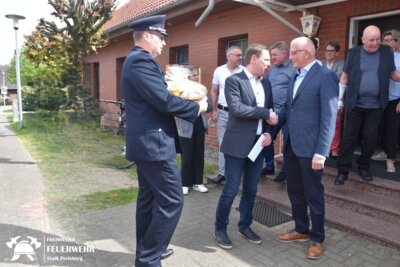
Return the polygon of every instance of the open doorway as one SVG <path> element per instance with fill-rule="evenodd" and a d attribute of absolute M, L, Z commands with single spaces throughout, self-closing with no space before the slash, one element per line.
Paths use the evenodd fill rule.
<path fill-rule="evenodd" d="M 394 29 L 400 30 L 400 10 L 395 10 L 397 11 L 392 11 L 374 14 L 372 14 L 356 17 L 351 18 L 350 23 L 349 38 L 348 49 L 361 44 L 361 38 L 363 30 L 369 25 L 375 25 L 380 28 L 382 33 L 387 30 Z"/>

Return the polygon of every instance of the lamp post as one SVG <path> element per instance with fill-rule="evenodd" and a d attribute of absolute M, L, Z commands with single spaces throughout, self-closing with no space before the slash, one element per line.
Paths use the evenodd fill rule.
<path fill-rule="evenodd" d="M 17 33 L 19 26 L 18 21 L 19 23 L 19 20 L 25 19 L 25 17 L 20 15 L 12 14 L 7 14 L 5 17 L 13 20 L 13 22 L 15 33 L 15 38 L 16 48 L 15 52 L 16 56 L 16 70 L 17 88 L 18 106 L 19 114 L 20 128 L 24 127 L 23 126 L 22 104 L 21 90 L 20 77 L 20 66 L 19 57 L 18 38 Z"/>
<path fill-rule="evenodd" d="M 1 93 L 3 96 L 3 104 L 5 108 L 6 102 L 6 91 L 7 89 L 5 85 L 5 73 L 6 72 L 2 71 L 2 77 L 3 77 L 1 89 Z"/>

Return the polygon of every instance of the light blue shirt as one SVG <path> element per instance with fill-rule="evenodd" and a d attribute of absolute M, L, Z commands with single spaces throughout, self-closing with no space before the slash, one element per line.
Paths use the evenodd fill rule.
<path fill-rule="evenodd" d="M 293 94 L 293 99 L 294 99 L 297 93 L 297 91 L 305 77 L 308 72 L 315 63 L 317 63 L 316 59 L 309 64 L 304 67 L 305 68 L 299 69 L 297 71 L 297 75 L 296 79 L 294 83 Z"/>
<path fill-rule="evenodd" d="M 398 99 L 399 97 L 400 99 L 400 82 L 396 82 L 392 80 L 390 80 L 389 87 L 389 101 Z M 394 54 L 395 65 L 397 70 L 400 70 L 400 53 L 399 51 L 395 51 Z"/>

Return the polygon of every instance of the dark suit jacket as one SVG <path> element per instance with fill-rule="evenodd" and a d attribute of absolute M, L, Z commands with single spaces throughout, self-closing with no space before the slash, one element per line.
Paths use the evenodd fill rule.
<path fill-rule="evenodd" d="M 356 105 L 360 87 L 362 74 L 360 64 L 360 52 L 363 46 L 359 46 L 349 50 L 347 56 L 346 61 L 346 65 L 344 70 L 348 75 L 347 92 L 346 90 L 345 107 L 346 111 L 350 113 Z M 394 56 L 389 46 L 381 45 L 379 48 L 379 62 L 376 63 L 379 64 L 378 70 L 379 90 L 379 102 L 383 110 L 387 106 L 389 97 L 388 91 L 391 74 L 396 68 L 394 62 Z"/>
<path fill-rule="evenodd" d="M 285 142 L 284 145 L 286 147 L 289 136 L 293 152 L 299 157 L 305 157 L 309 158 L 313 157 L 315 153 L 324 156 L 329 156 L 330 146 L 334 134 L 339 90 L 338 87 L 338 79 L 334 73 L 325 67 L 321 66 L 316 62 L 310 69 L 304 78 L 297 91 L 295 98 L 293 100 L 293 91 L 294 81 L 296 76 L 293 76 L 289 84 L 286 108 L 279 119 L 286 119 L 287 127 L 284 137 Z"/>
<path fill-rule="evenodd" d="M 239 158 L 246 158 L 253 146 L 256 138 L 259 119 L 263 119 L 263 132 L 272 132 L 272 126 L 268 125 L 265 120 L 269 118 L 269 109 L 273 107 L 271 86 L 269 81 L 265 77 L 262 81 L 265 95 L 265 103 L 264 107 L 257 107 L 256 99 L 249 80 L 244 71 L 243 71 L 227 78 L 225 82 L 225 96 L 228 104 L 229 112 L 229 117 L 225 134 L 224 135 L 220 150 L 225 154 Z"/>
<path fill-rule="evenodd" d="M 199 106 L 193 102 L 185 101 L 169 93 L 161 68 L 150 54 L 139 47 L 135 46 L 127 57 L 124 63 L 121 77 L 123 94 L 125 102 L 127 119 L 126 128 L 126 158 L 131 161 L 158 161 L 176 158 L 176 151 L 180 152 L 179 141 L 174 116 L 175 115 L 189 121 L 194 122 L 198 116 Z"/>

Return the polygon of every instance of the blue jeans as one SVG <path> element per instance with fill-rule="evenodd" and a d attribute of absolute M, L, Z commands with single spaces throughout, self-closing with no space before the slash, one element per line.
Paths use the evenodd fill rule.
<path fill-rule="evenodd" d="M 286 131 L 286 124 L 281 124 L 279 121 L 278 124 L 274 126 L 274 128 L 272 132 L 272 140 L 271 145 L 263 149 L 265 150 L 263 152 L 264 154 L 266 166 L 266 169 L 270 170 L 274 170 L 274 143 L 278 135 L 280 130 L 282 130 L 283 135 Z M 283 163 L 280 171 L 284 173 L 285 172 L 285 168 Z"/>
<path fill-rule="evenodd" d="M 253 163 L 249 158 L 237 158 L 225 154 L 225 175 L 226 179 L 224 187 L 217 206 L 215 228 L 216 231 L 226 231 L 229 223 L 229 216 L 234 198 L 236 197 L 241 182 L 241 178 L 243 175 L 243 188 L 239 208 L 240 213 L 239 228 L 241 230 L 249 228 L 253 219 L 253 209 L 258 185 L 261 174 L 263 159 L 262 152 Z"/>

